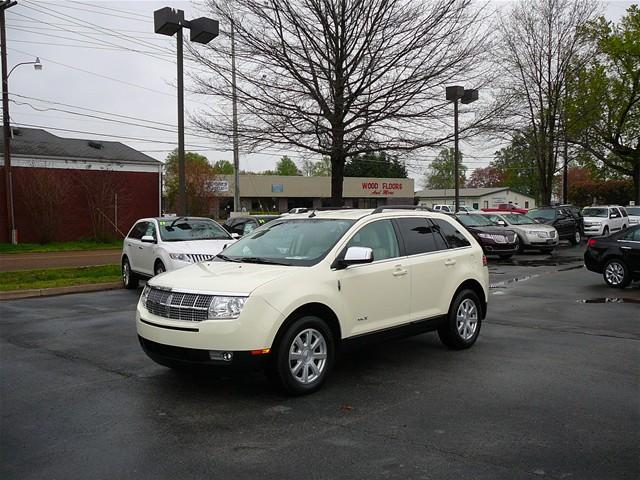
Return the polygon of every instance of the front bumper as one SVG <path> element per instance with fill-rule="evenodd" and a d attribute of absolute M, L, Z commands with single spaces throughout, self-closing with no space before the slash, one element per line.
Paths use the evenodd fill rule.
<path fill-rule="evenodd" d="M 215 358 L 212 358 L 211 352 L 208 350 L 188 348 L 162 344 L 146 339 L 142 336 L 138 336 L 140 344 L 146 355 L 157 363 L 171 368 L 180 367 L 220 367 L 225 369 L 234 370 L 258 369 L 266 365 L 270 357 L 270 353 L 264 354 L 254 354 L 248 351 L 231 351 L 215 352 Z M 230 357 L 229 361 L 217 358 L 223 353 Z"/>
<path fill-rule="evenodd" d="M 485 254 L 490 255 L 492 254 L 497 255 L 509 255 L 514 254 L 518 252 L 518 243 L 504 244 L 490 243 L 492 244 L 484 243 L 480 245 L 482 246 Z"/>
<path fill-rule="evenodd" d="M 587 236 L 600 236 L 603 234 L 604 226 L 602 225 L 585 225 L 584 228 L 584 235 Z"/>

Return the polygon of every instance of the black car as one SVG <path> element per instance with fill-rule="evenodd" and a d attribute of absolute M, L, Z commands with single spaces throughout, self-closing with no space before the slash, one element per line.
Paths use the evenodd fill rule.
<path fill-rule="evenodd" d="M 255 229 L 279 217 L 278 215 L 243 215 L 241 216 L 231 217 L 224 222 L 223 226 L 229 233 L 234 234 L 234 233 L 240 236 L 246 235 Z"/>
<path fill-rule="evenodd" d="M 581 209 L 574 205 L 568 204 L 564 204 L 559 206 L 560 208 L 564 209 L 566 213 L 570 214 L 577 222 L 580 230 L 581 235 L 584 236 L 584 220 Z"/>
<path fill-rule="evenodd" d="M 564 207 L 540 207 L 529 211 L 528 215 L 540 223 L 547 224 L 557 229 L 559 240 L 568 240 L 572 245 L 576 245 L 580 243 L 582 236 L 582 231 L 579 223 L 569 211 L 569 209 Z"/>
<path fill-rule="evenodd" d="M 475 214 L 459 212 L 453 216 L 471 233 L 481 246 L 486 255 L 497 255 L 503 259 L 509 258 L 518 251 L 519 245 L 518 237 L 515 231 L 497 226 L 485 216 Z"/>
<path fill-rule="evenodd" d="M 617 288 L 624 288 L 629 285 L 631 281 L 640 281 L 640 224 L 615 233 L 606 237 L 589 238 L 584 256 L 585 265 L 588 270 L 603 274 L 604 280 L 609 286 Z"/>

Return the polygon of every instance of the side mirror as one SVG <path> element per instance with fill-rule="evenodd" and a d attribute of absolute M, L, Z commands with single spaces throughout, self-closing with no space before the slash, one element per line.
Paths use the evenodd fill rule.
<path fill-rule="evenodd" d="M 361 247 L 353 246 L 348 248 L 343 258 L 338 258 L 333 262 L 332 268 L 343 269 L 351 265 L 365 264 L 373 262 L 373 250 L 368 247 Z"/>
<path fill-rule="evenodd" d="M 232 233 L 230 234 L 232 238 L 237 240 L 237 239 L 241 238 L 241 235 L 237 233 Z"/>
<path fill-rule="evenodd" d="M 505 227 L 506 226 L 506 222 L 502 220 L 497 220 L 497 222 L 496 223 L 501 226 Z"/>
<path fill-rule="evenodd" d="M 156 243 L 156 241 L 153 236 L 149 235 L 146 235 L 141 238 L 141 240 L 142 242 L 147 243 Z"/>

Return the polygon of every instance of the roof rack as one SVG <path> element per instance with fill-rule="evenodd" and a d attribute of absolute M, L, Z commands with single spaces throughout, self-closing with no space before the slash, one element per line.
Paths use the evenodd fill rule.
<path fill-rule="evenodd" d="M 371 214 L 381 213 L 386 210 L 417 210 L 433 212 L 434 210 L 429 207 L 421 205 L 388 205 L 386 206 L 381 206 L 376 208 Z"/>
<path fill-rule="evenodd" d="M 353 208 L 349 206 L 343 206 L 339 207 L 326 207 L 308 208 L 306 213 L 312 211 L 322 211 L 343 210 L 352 210 Z"/>

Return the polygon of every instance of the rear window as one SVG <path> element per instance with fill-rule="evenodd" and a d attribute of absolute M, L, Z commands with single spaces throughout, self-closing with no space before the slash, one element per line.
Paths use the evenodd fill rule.
<path fill-rule="evenodd" d="M 470 242 L 466 238 L 455 226 L 445 220 L 437 219 L 433 219 L 433 221 L 436 225 L 442 235 L 448 243 L 449 248 L 458 248 L 470 246 Z"/>
<path fill-rule="evenodd" d="M 407 255 L 413 255 L 447 249 L 447 246 L 444 240 L 440 235 L 436 227 L 430 223 L 428 219 L 420 217 L 414 218 L 400 218 L 396 220 L 398 224 L 403 238 Z"/>

